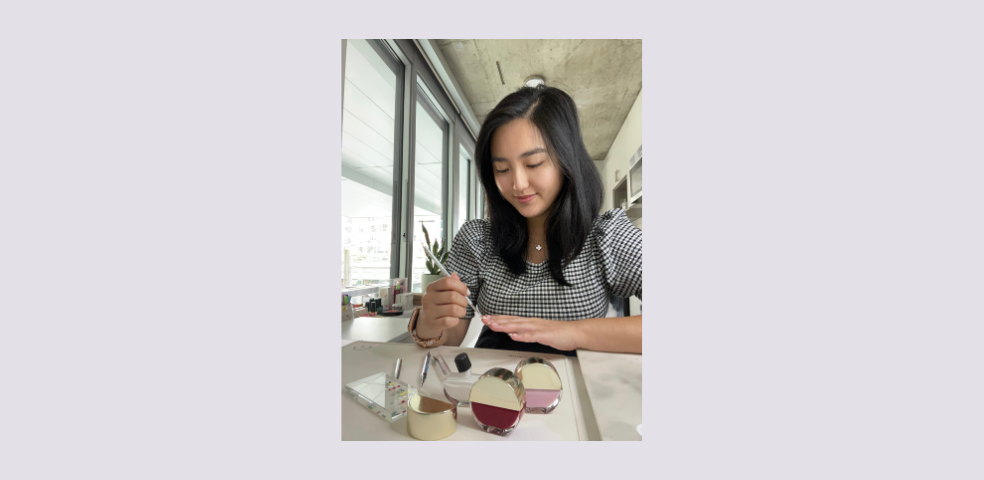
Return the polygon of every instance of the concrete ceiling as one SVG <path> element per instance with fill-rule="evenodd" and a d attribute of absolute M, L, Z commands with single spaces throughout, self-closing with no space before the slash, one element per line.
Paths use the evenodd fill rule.
<path fill-rule="evenodd" d="M 589 153 L 595 161 L 604 160 L 619 130 L 642 87 L 642 40 L 435 40 L 460 86 L 478 121 L 482 123 L 487 115 L 502 98 L 521 87 L 530 75 L 541 75 L 548 86 L 560 88 L 572 96 L 578 106 L 583 137 Z"/>

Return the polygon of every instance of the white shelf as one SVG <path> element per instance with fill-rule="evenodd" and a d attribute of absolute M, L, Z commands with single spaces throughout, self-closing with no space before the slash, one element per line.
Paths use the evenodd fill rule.
<path fill-rule="evenodd" d="M 375 285 L 362 286 L 343 288 L 341 293 L 344 295 L 348 295 L 351 297 L 355 297 L 362 296 L 370 294 L 379 294 L 380 288 L 385 286 Z"/>
<path fill-rule="evenodd" d="M 631 220 L 635 220 L 642 217 L 642 197 L 640 196 L 637 201 L 628 206 L 626 213 L 627 217 Z"/>

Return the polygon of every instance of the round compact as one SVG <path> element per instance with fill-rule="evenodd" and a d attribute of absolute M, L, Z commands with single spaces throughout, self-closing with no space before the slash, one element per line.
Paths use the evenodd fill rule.
<path fill-rule="evenodd" d="M 492 368 L 480 377 L 471 388 L 469 396 L 470 407 L 475 418 L 481 428 L 488 433 L 504 436 L 511 432 L 518 424 L 525 410 L 526 400 L 524 385 L 514 373 L 504 368 Z"/>
<path fill-rule="evenodd" d="M 555 368 L 550 361 L 539 357 L 528 357 L 520 362 L 515 370 L 515 374 L 522 382 L 526 395 L 525 412 L 536 414 L 546 414 L 554 410 L 560 403 L 563 391 L 561 379 Z"/>
<path fill-rule="evenodd" d="M 411 436 L 420 440 L 438 440 L 448 437 L 456 431 L 457 407 L 449 403 L 417 394 L 411 397 L 407 411 L 407 431 Z"/>

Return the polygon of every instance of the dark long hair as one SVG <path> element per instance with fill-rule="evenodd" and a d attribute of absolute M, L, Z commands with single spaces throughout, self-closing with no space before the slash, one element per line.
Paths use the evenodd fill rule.
<path fill-rule="evenodd" d="M 579 254 L 602 205 L 604 195 L 602 179 L 583 142 L 576 105 L 571 96 L 556 88 L 541 85 L 536 87 L 524 87 L 504 98 L 488 115 L 479 133 L 476 145 L 476 159 L 486 194 L 494 248 L 513 274 L 520 275 L 526 271 L 526 254 L 529 240 L 527 220 L 500 194 L 495 181 L 491 156 L 491 139 L 497 128 L 519 118 L 526 118 L 536 127 L 544 140 L 549 154 L 558 164 L 562 178 L 562 186 L 546 220 L 547 244 L 550 253 L 548 265 L 553 278 L 562 285 L 569 286 L 562 272 L 563 268 Z"/>

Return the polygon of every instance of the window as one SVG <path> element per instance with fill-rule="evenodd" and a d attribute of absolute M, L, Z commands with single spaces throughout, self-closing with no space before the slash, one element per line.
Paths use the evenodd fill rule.
<path fill-rule="evenodd" d="M 470 178 L 471 186 L 469 192 L 469 219 L 478 219 L 485 218 L 484 205 L 484 192 L 477 166 L 473 161 L 468 161 L 471 167 Z"/>
<path fill-rule="evenodd" d="M 421 242 L 426 241 L 422 228 L 426 226 L 431 243 L 438 241 L 444 243 L 445 222 L 444 201 L 447 184 L 446 165 L 447 151 L 448 125 L 428 98 L 428 92 L 422 88 L 418 88 L 415 121 L 416 131 L 414 162 L 414 179 L 413 242 L 412 249 L 413 253 L 411 282 L 414 292 L 420 292 L 421 275 L 427 273 L 426 266 L 427 257 L 422 249 Z"/>
<path fill-rule="evenodd" d="M 346 45 L 342 130 L 341 214 L 342 218 L 342 278 L 343 286 L 370 284 L 389 279 L 393 260 L 390 236 L 376 232 L 391 232 L 390 224 L 394 222 L 394 178 L 401 123 L 398 118 L 399 105 L 402 100 L 402 65 L 388 54 L 382 44 L 365 40 L 347 40 Z M 380 252 L 370 256 L 367 252 Z"/>
<path fill-rule="evenodd" d="M 346 40 L 345 44 L 342 149 L 342 281 L 344 286 L 372 284 L 396 277 L 410 277 L 413 291 L 420 291 L 421 277 L 426 271 L 426 256 L 423 251 L 423 226 L 427 228 L 432 241 L 448 242 L 463 222 L 476 216 L 479 205 L 475 190 L 479 187 L 473 163 L 474 139 L 441 83 L 431 70 L 422 52 L 412 40 Z"/>

